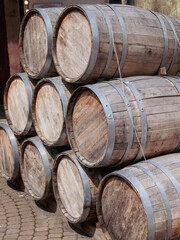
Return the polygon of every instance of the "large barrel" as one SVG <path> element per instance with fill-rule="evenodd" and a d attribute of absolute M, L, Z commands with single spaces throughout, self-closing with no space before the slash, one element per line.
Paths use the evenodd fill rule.
<path fill-rule="evenodd" d="M 180 177 L 179 173 L 180 169 L 180 153 L 174 153 L 176 154 L 167 155 L 159 157 L 130 166 L 118 171 L 111 173 L 104 178 L 100 184 L 97 196 L 97 213 L 100 224 L 110 236 L 112 240 L 123 239 L 127 239 L 131 240 L 138 239 L 144 240 L 167 239 L 179 239 L 180 235 Z"/>
<path fill-rule="evenodd" d="M 51 149 L 51 150 L 44 147 L 41 141 L 38 137 L 31 137 L 33 138 L 26 139 L 23 143 L 21 147 L 21 153 L 20 164 L 22 179 L 26 188 L 31 196 L 36 200 L 44 200 L 53 197 L 52 182 L 52 177 L 51 170 L 53 166 L 53 164 L 54 158 L 57 153 L 57 149 Z"/>
<path fill-rule="evenodd" d="M 161 77 L 155 76 L 151 77 L 143 76 L 141 77 L 131 77 L 124 79 L 118 79 L 85 86 L 79 88 L 73 93 L 68 106 L 66 127 L 69 137 L 69 141 L 72 148 L 81 163 L 88 167 L 117 166 L 138 161 L 145 157 L 148 158 L 162 154 L 180 150 L 180 123 L 179 119 L 180 115 L 180 79 L 171 77 Z"/>
<path fill-rule="evenodd" d="M 32 112 L 34 125 L 37 133 L 45 145 L 52 146 L 59 146 L 68 145 L 68 141 L 67 139 L 65 122 L 68 102 L 71 95 L 76 86 L 67 83 L 63 81 L 61 77 L 53 77 L 55 78 L 42 79 L 36 86 L 34 92 L 32 106 Z"/>
<path fill-rule="evenodd" d="M 20 32 L 19 40 L 20 54 L 21 63 L 23 68 L 31 78 L 37 78 L 37 79 L 45 77 L 53 76 L 57 75 L 52 58 L 52 43 L 53 33 L 54 27 L 59 16 L 63 8 L 51 8 L 43 9 L 37 8 L 39 9 L 31 9 L 24 17 L 21 25 Z"/>
<path fill-rule="evenodd" d="M 24 136 L 30 134 L 34 132 L 34 128 L 32 124 L 32 99 L 34 86 L 33 82 L 29 79 L 26 73 L 19 73 L 12 76 L 8 79 L 4 93 L 4 104 L 5 114 L 8 122 L 15 135 L 19 135 Z"/>
<path fill-rule="evenodd" d="M 178 45 L 178 39 L 180 39 L 180 21 L 152 11 L 131 6 L 107 4 L 105 5 L 81 5 L 71 6 L 65 9 L 60 16 L 55 27 L 53 42 L 53 57 L 57 71 L 66 81 L 73 82 L 88 83 L 97 81 L 100 78 L 110 79 L 114 77 L 123 77 L 141 75 L 156 75 L 158 71 L 162 68 L 166 70 L 168 74 L 175 75 L 180 69 L 180 48 Z"/>
<path fill-rule="evenodd" d="M 62 211 L 64 215 L 70 222 L 75 223 L 79 223 L 90 220 L 92 221 L 97 219 L 96 210 L 96 198 L 97 190 L 99 183 L 101 179 L 101 174 L 95 169 L 88 169 L 81 165 L 78 161 L 73 151 L 68 151 L 62 153 L 56 157 L 56 160 L 54 164 L 53 173 L 53 185 L 54 193 L 57 203 Z"/>
<path fill-rule="evenodd" d="M 19 141 L 18 141 L 9 127 L 6 123 L 0 123 L 0 173 L 8 180 L 17 180 L 20 176 L 20 169 L 19 165 L 20 159 L 20 155 L 19 150 L 20 152 L 20 146 Z"/>

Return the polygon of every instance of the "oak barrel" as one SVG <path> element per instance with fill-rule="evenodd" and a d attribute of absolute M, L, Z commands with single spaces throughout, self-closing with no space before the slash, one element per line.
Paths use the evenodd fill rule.
<path fill-rule="evenodd" d="M 101 179 L 101 174 L 95 169 L 88 169 L 81 165 L 78 161 L 73 151 L 67 151 L 60 154 L 56 157 L 56 161 L 54 162 L 53 173 L 53 185 L 54 193 L 57 203 L 65 217 L 72 223 L 79 223 L 90 220 L 93 221 L 97 219 L 96 210 L 96 198 L 97 190 L 99 183 Z"/>
<path fill-rule="evenodd" d="M 57 71 L 68 82 L 91 83 L 96 81 L 100 78 L 110 79 L 117 77 L 122 77 L 142 75 L 156 75 L 159 70 L 163 69 L 170 75 L 175 75 L 180 69 L 180 48 L 178 44 L 178 39 L 180 39 L 180 21 L 176 19 L 151 11 L 132 6 L 122 5 L 104 4 L 106 5 L 73 5 L 65 9 L 59 17 L 54 30 L 53 47 L 53 57 Z M 120 68 L 121 75 L 118 73 Z"/>
<path fill-rule="evenodd" d="M 133 165 L 109 174 L 104 178 L 100 184 L 97 196 L 97 213 L 100 224 L 107 232 L 113 240 L 122 239 L 127 239 L 131 240 L 138 239 L 145 239 L 151 240 L 158 239 L 179 239 L 180 235 L 180 177 L 179 173 L 180 169 L 180 153 L 171 154 L 159 157 Z"/>
<path fill-rule="evenodd" d="M 20 152 L 20 147 L 19 142 L 8 125 L 9 124 L 4 123 L 0 123 L 0 172 L 4 178 L 5 177 L 8 180 L 17 180 L 20 176 L 20 169 L 19 165 L 20 159 L 20 155 L 19 150 Z"/>
<path fill-rule="evenodd" d="M 38 137 L 32 137 L 30 138 L 25 140 L 22 145 L 21 148 L 21 153 L 20 164 L 22 179 L 26 188 L 31 196 L 36 200 L 43 200 L 54 197 L 53 196 L 52 183 L 52 177 L 51 170 L 53 166 L 54 157 L 58 154 L 57 150 L 52 149 L 48 149 L 44 147 L 41 141 Z"/>
<path fill-rule="evenodd" d="M 21 24 L 20 31 L 19 39 L 20 57 L 22 66 L 25 72 L 32 78 L 39 79 L 44 77 L 55 76 L 57 75 L 52 58 L 52 43 L 53 33 L 54 27 L 59 16 L 63 8 L 47 8 L 45 9 L 39 8 L 35 9 L 31 9 L 24 17 Z"/>
<path fill-rule="evenodd" d="M 89 85 L 78 88 L 71 97 L 68 107 L 66 123 L 69 140 L 71 147 L 81 163 L 88 167 L 119 166 L 123 164 L 133 163 L 142 159 L 147 158 L 180 150 L 180 82 L 180 78 L 175 77 L 141 76 L 137 77 L 131 77 L 124 79 L 116 79 L 112 81 L 101 82 L 93 85 Z"/>
<path fill-rule="evenodd" d="M 33 82 L 29 79 L 26 73 L 18 73 L 16 74 L 11 76 L 7 81 L 4 93 L 4 104 L 5 114 L 8 122 L 15 135 L 19 135 L 24 136 L 30 134 L 34 132 L 34 128 L 32 122 L 32 109 L 31 111 L 32 103 L 32 99 L 34 86 Z"/>
<path fill-rule="evenodd" d="M 37 133 L 45 145 L 52 146 L 60 146 L 69 145 L 67 138 L 65 121 L 66 117 L 67 107 L 69 99 L 73 91 L 75 90 L 76 86 L 66 83 L 60 76 L 58 77 L 43 79 L 36 85 L 34 92 L 32 104 L 32 113 L 34 125 Z"/>

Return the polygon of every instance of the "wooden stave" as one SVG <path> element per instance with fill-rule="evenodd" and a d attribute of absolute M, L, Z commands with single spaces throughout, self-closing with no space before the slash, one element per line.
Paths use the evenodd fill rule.
<path fill-rule="evenodd" d="M 42 143 L 38 137 L 31 137 L 31 138 L 24 140 L 24 141 L 21 146 L 20 159 L 20 166 L 22 179 L 25 186 L 28 191 L 28 192 L 32 197 L 35 200 L 39 201 L 48 199 L 52 197 L 53 197 L 52 183 L 52 179 L 51 166 L 50 160 L 47 154 L 47 152 L 45 148 Z M 26 177 L 24 173 L 24 165 L 23 156 L 25 148 L 28 143 L 30 143 L 34 145 L 37 148 L 41 155 L 44 167 L 45 177 L 46 180 L 44 192 L 42 196 L 40 197 L 36 196 L 31 190 L 31 188 L 26 180 Z"/>
<path fill-rule="evenodd" d="M 172 221 L 171 209 L 167 195 L 163 187 L 159 182 L 159 181 L 147 165 L 153 165 L 163 173 L 169 180 L 173 186 L 177 193 L 180 199 L 180 184 L 176 178 L 173 175 L 170 170 L 165 167 L 157 162 L 155 158 L 132 165 L 123 169 L 112 172 L 105 176 L 100 183 L 98 189 L 96 206 L 98 219 L 101 226 L 107 236 L 111 239 L 110 235 L 106 229 L 105 224 L 103 220 L 103 217 L 101 205 L 101 200 L 103 188 L 108 180 L 109 179 L 114 176 L 119 177 L 125 180 L 132 188 L 140 198 L 145 211 L 148 222 L 148 235 L 146 239 L 150 240 L 155 238 L 156 231 L 155 230 L 156 227 L 154 213 L 152 206 L 151 201 L 146 191 L 139 180 L 137 176 L 133 176 L 133 174 L 128 172 L 128 169 L 133 168 L 141 169 L 146 175 L 150 177 L 157 187 L 160 193 L 164 203 L 166 211 L 167 221 L 166 225 L 167 229 L 166 234 L 166 239 L 172 239 L 170 237 L 172 233 Z M 165 156 L 161 156 L 156 158 L 162 159 Z M 142 167 L 141 165 L 147 166 L 147 168 Z M 166 155 L 171 157 L 171 156 L 175 154 Z"/>
<path fill-rule="evenodd" d="M 96 19 L 92 19 L 88 17 L 94 12 L 86 6 L 80 4 L 72 5 L 66 8 L 59 17 L 57 21 L 53 36 L 53 57 L 56 67 L 58 73 L 68 82 L 83 84 L 88 84 L 94 82 L 96 82 L 98 78 L 105 78 L 103 70 L 100 75 L 95 78 L 91 79 L 91 74 L 93 74 L 92 68 L 96 65 L 96 61 L 98 57 L 93 55 L 92 52 L 96 53 L 97 47 L 99 44 L 99 34 L 97 26 Z M 80 10 L 86 17 L 89 22 L 91 28 L 92 34 L 92 42 L 95 43 L 92 48 L 90 62 L 83 74 L 77 78 L 74 78 L 73 81 L 64 74 L 59 65 L 56 54 L 56 40 L 59 26 L 60 26 L 63 19 L 68 13 L 75 9 Z M 160 65 L 158 69 L 160 70 L 166 62 L 166 57 L 168 50 L 169 45 L 168 40 L 168 30 L 166 26 L 167 22 L 170 26 L 170 20 L 175 29 L 175 27 L 173 23 L 168 16 L 163 15 L 150 10 L 149 11 L 156 16 L 157 20 L 161 24 L 164 38 L 165 40 L 165 46 L 162 62 L 164 58 L 165 63 Z M 125 24 L 120 12 L 116 9 L 116 5 L 106 4 L 105 5 L 112 9 L 115 14 L 119 20 L 119 23 L 123 30 L 123 37 L 124 41 L 123 43 L 124 47 L 123 49 L 123 53 L 120 60 L 121 72 L 123 66 L 125 63 L 126 56 L 128 55 L 127 51 L 128 45 L 127 33 Z M 94 5 L 101 13 L 104 18 L 104 22 L 108 25 L 107 26 L 109 33 L 109 38 L 112 46 L 112 33 L 110 33 L 111 28 L 110 23 L 108 20 L 108 16 L 106 16 L 106 12 L 100 7 L 103 6 L 98 4 Z M 171 63 L 176 60 L 178 54 L 176 53 L 174 48 L 174 53 L 172 57 L 172 60 L 168 68 L 168 74 L 171 74 L 170 67 L 172 68 Z M 109 51 L 109 56 L 104 70 L 106 69 L 112 59 L 112 53 L 113 49 L 111 45 L 111 53 Z M 116 72 L 111 78 L 120 76 L 118 68 Z M 178 50 L 176 39 L 174 35 L 175 47 L 178 52 Z M 128 7 L 125 5 L 121 5 L 121 7 Z M 135 6 L 127 6 L 132 8 Z M 142 8 L 136 7 L 138 10 Z M 175 19 L 177 22 L 180 23 L 177 19 Z M 138 75 L 144 75 L 142 73 Z M 111 59 L 109 58 L 111 54 Z M 172 25 L 171 28 L 173 31 Z M 88 70 L 91 69 L 92 71 Z"/>
<path fill-rule="evenodd" d="M 114 164 L 111 164 L 111 154 L 112 154 L 115 142 L 115 126 L 114 119 L 111 107 L 104 94 L 100 91 L 96 85 L 86 85 L 76 89 L 71 97 L 69 102 L 68 107 L 66 122 L 68 138 L 71 147 L 75 153 L 80 163 L 89 168 L 112 167 L 119 167 L 124 164 L 124 165 L 128 164 L 125 161 L 124 156 L 128 157 L 128 154 L 131 149 L 132 142 L 133 136 L 133 127 L 132 123 L 131 126 L 128 144 L 125 152 L 122 158 Z M 74 139 L 74 135 L 71 120 L 73 109 L 76 99 L 81 91 L 81 89 L 90 89 L 98 98 L 104 109 L 107 121 L 108 127 L 108 142 L 106 152 L 99 162 L 92 163 L 87 160 L 79 153 L 78 148 Z M 127 85 L 134 96 L 138 105 L 141 116 L 142 135 L 141 140 L 141 147 L 139 147 L 138 153 L 132 163 L 138 162 L 144 155 L 143 153 L 145 149 L 147 141 L 147 120 L 143 102 L 140 95 L 131 82 L 120 79 L 113 79 L 116 80 L 120 80 Z M 179 83 L 176 82 L 175 79 L 180 79 L 179 77 L 175 76 L 171 77 L 167 76 L 163 76 L 163 78 L 170 82 L 176 90 L 180 96 L 180 88 Z M 132 112 L 128 111 L 130 107 L 129 104 L 128 99 L 124 100 L 126 98 L 125 94 L 124 97 L 121 92 L 119 92 L 120 96 L 123 100 L 126 106 L 129 118 L 129 123 L 132 118 Z M 180 143 L 178 143 L 174 150 L 170 150 L 173 152 L 178 152 L 180 148 Z M 112 85 L 112 83 L 107 81 L 106 84 Z M 102 97 L 104 98 L 102 101 Z"/>
<path fill-rule="evenodd" d="M 14 156 L 14 171 L 12 176 L 10 177 L 8 176 L 4 173 L 1 174 L 7 179 L 5 180 L 9 180 L 8 181 L 19 179 L 20 175 L 20 150 L 18 141 L 14 135 L 12 131 L 8 125 L 9 124 L 4 123 L 0 123 L 0 128 L 2 128 L 6 132 L 9 137 L 12 147 Z"/>
<path fill-rule="evenodd" d="M 96 213 L 93 212 L 95 211 L 91 209 L 92 207 L 92 196 L 90 182 L 86 168 L 80 163 L 79 163 L 77 158 L 73 151 L 72 150 L 68 150 L 57 155 L 55 160 L 52 173 L 53 177 L 53 190 L 56 201 L 63 214 L 67 219 L 70 222 L 74 224 L 77 223 L 82 223 L 89 220 L 96 220 Z M 79 218 L 75 218 L 68 213 L 62 203 L 58 189 L 57 182 L 57 171 L 59 164 L 63 156 L 67 156 L 71 162 L 72 161 L 76 166 L 80 175 L 81 175 L 81 179 L 84 187 L 84 193 L 85 197 L 83 213 L 82 214 Z M 99 183 L 102 178 L 101 172 L 97 172 Z"/>
<path fill-rule="evenodd" d="M 37 8 L 33 9 L 30 9 L 23 18 L 22 23 L 20 28 L 19 39 L 20 58 L 22 66 L 26 73 L 33 79 L 40 79 L 44 77 L 49 77 L 58 75 L 57 74 L 54 64 L 52 56 L 52 45 L 53 31 L 53 27 L 50 18 L 46 12 L 45 9 Z M 40 72 L 41 73 L 35 74 L 35 75 L 30 72 L 25 62 L 24 56 L 23 53 L 23 34 L 26 24 L 32 15 L 36 13 L 39 14 L 44 22 L 46 27 L 48 40 L 48 51 L 45 64 L 44 65 Z M 61 12 L 59 8 L 55 8 L 59 15 Z M 49 70 L 52 69 L 52 73 L 49 74 Z"/>
<path fill-rule="evenodd" d="M 65 121 L 66 121 L 67 108 L 68 104 L 68 98 L 64 89 L 61 83 L 55 78 L 44 78 L 38 82 L 34 90 L 32 100 L 32 113 L 33 123 L 37 134 L 42 141 L 46 146 L 62 146 L 67 145 L 67 140 L 66 125 Z M 36 110 L 35 112 L 36 99 L 38 92 L 45 83 L 51 84 L 50 85 L 55 88 L 58 93 L 62 104 L 63 112 L 64 116 L 63 129 L 59 138 L 56 142 L 52 142 L 46 139 L 42 134 L 38 126 L 36 118 Z"/>
<path fill-rule="evenodd" d="M 34 129 L 32 115 L 32 100 L 33 96 L 34 86 L 35 85 L 31 79 L 29 78 L 28 77 L 26 73 L 18 73 L 13 75 L 8 79 L 8 80 L 5 87 L 4 94 L 4 105 L 5 115 L 9 125 L 15 135 L 19 136 L 23 136 L 30 135 L 34 133 Z M 9 116 L 8 111 L 8 106 L 7 102 L 8 90 L 11 84 L 16 77 L 19 77 L 23 82 L 26 88 L 28 97 L 29 105 L 29 109 L 28 120 L 25 129 L 22 131 L 20 131 L 14 127 Z"/>

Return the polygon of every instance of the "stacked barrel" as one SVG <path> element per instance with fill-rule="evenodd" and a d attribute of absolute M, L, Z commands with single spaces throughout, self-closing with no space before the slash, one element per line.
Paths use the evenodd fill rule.
<path fill-rule="evenodd" d="M 10 128 L 1 124 L 0 141 L 8 144 L 1 144 L 1 172 L 9 172 L 9 176 L 17 176 L 19 172 L 19 160 L 22 178 L 27 190 L 35 200 L 44 200 L 54 196 L 65 217 L 72 223 L 81 223 L 85 221 L 99 221 L 107 239 L 176 239 L 180 237 L 180 152 L 180 79 L 178 75 L 180 71 L 180 20 L 169 17 L 152 11 L 130 6 L 104 4 L 106 5 L 74 5 L 63 9 L 37 9 L 29 11 L 22 23 L 20 33 L 20 48 L 22 65 L 26 73 L 16 74 L 9 79 L 6 86 L 4 97 L 4 105 L 7 118 Z M 15 164 L 18 170 L 14 173 Z"/>

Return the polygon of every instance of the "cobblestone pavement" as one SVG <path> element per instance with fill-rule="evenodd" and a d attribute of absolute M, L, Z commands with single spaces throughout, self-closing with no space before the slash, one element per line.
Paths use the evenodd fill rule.
<path fill-rule="evenodd" d="M 62 215 L 60 210 L 58 209 L 54 212 L 49 209 L 44 210 L 38 206 L 28 194 L 22 191 L 18 191 L 9 186 L 8 185 L 6 180 L 0 176 L 0 239 L 5 240 L 44 240 L 48 239 L 52 240 L 56 240 L 60 239 L 65 240 L 82 240 L 86 239 L 99 240 L 105 240 L 101 230 L 98 228 L 96 229 L 91 226 L 91 228 L 87 227 L 89 233 L 74 228 L 78 231 L 74 231 L 67 221 Z"/>

